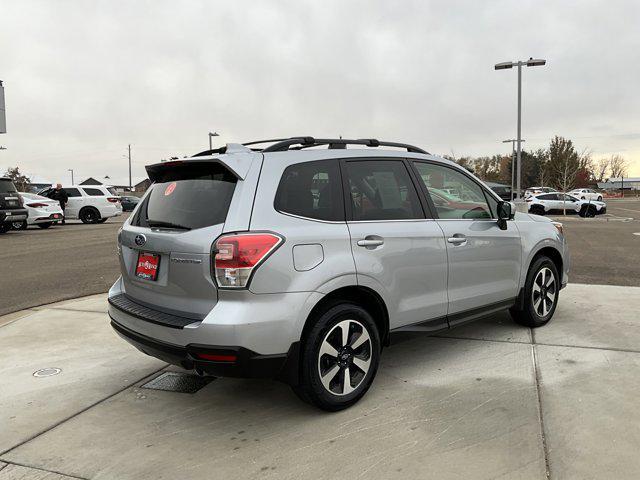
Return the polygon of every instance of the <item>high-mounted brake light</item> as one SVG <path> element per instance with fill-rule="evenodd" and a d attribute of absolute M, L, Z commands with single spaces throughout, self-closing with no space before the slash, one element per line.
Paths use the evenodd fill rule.
<path fill-rule="evenodd" d="M 214 248 L 215 254 L 213 260 L 213 265 L 216 281 L 219 288 L 228 288 L 233 289 L 246 288 L 253 272 L 269 255 L 283 243 L 283 238 L 278 235 L 270 233 L 242 233 L 221 236 L 215 243 Z"/>

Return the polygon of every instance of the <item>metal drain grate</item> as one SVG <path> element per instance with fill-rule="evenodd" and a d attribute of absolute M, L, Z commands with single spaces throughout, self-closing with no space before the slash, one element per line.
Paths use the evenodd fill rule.
<path fill-rule="evenodd" d="M 216 378 L 214 377 L 202 377 L 195 375 L 177 372 L 165 372 L 141 386 L 141 388 L 192 394 L 198 391 Z"/>

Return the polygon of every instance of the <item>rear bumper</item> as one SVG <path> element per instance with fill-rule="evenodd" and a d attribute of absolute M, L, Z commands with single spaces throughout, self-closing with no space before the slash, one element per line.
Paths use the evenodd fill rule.
<path fill-rule="evenodd" d="M 297 383 L 298 373 L 298 354 L 299 346 L 298 342 L 292 344 L 287 353 L 272 355 L 262 355 L 242 347 L 238 347 L 191 344 L 184 347 L 159 341 L 132 331 L 119 324 L 112 317 L 111 325 L 118 335 L 144 353 L 171 364 L 190 370 L 195 370 L 199 373 L 221 377 L 252 378 L 268 378 L 281 380 L 288 383 Z M 227 361 L 215 361 L 199 359 L 198 354 L 217 355 L 227 357 Z"/>
<path fill-rule="evenodd" d="M 32 224 L 45 223 L 53 222 L 55 223 L 63 220 L 65 218 L 61 212 L 59 213 L 53 213 L 47 216 L 46 214 L 39 215 L 35 217 L 30 216 L 28 219 L 28 224 Z"/>
<path fill-rule="evenodd" d="M 9 209 L 5 210 L 0 210 L 0 223 L 3 223 L 26 220 L 28 216 L 28 213 L 26 209 Z"/>

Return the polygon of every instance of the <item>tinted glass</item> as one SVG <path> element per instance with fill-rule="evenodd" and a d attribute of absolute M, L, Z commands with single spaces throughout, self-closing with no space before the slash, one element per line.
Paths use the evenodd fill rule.
<path fill-rule="evenodd" d="M 84 191 L 87 195 L 92 196 L 104 196 L 104 194 L 100 189 L 92 188 L 83 188 Z"/>
<path fill-rule="evenodd" d="M 557 194 L 544 194 L 542 195 L 538 195 L 537 199 L 538 198 L 542 200 L 557 200 L 558 198 Z"/>
<path fill-rule="evenodd" d="M 69 198 L 70 197 L 80 197 L 81 195 L 79 189 L 75 188 L 64 188 Z"/>
<path fill-rule="evenodd" d="M 338 162 L 334 160 L 309 162 L 292 165 L 286 168 L 279 184 L 274 205 L 277 211 L 309 218 L 330 221 L 339 221 L 344 220 L 344 211 L 341 181 Z"/>
<path fill-rule="evenodd" d="M 195 229 L 219 224 L 225 221 L 237 180 L 226 168 L 218 164 L 205 164 L 192 165 L 171 166 L 156 173 L 156 182 L 151 188 L 151 192 L 147 197 L 138 215 L 133 221 L 135 225 L 147 227 L 159 226 L 189 229 Z"/>
<path fill-rule="evenodd" d="M 481 186 L 466 175 L 451 168 L 429 163 L 415 162 L 414 164 L 422 181 L 427 188 L 429 194 L 441 219 L 483 219 L 492 217 L 492 211 L 488 204 Z"/>
<path fill-rule="evenodd" d="M 415 189 L 403 161 L 352 161 L 346 162 L 346 169 L 349 188 L 353 220 L 396 220 L 425 218 Z"/>
<path fill-rule="evenodd" d="M 0 180 L 0 193 L 10 193 L 15 192 L 17 191 L 14 185 L 11 181 L 7 180 Z"/>

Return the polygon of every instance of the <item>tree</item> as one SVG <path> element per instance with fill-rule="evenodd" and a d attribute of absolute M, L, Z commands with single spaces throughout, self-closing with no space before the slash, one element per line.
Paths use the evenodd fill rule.
<path fill-rule="evenodd" d="M 606 177 L 607 173 L 609 169 L 610 159 L 606 158 L 600 158 L 594 166 L 594 176 L 597 182 L 603 182 Z"/>
<path fill-rule="evenodd" d="M 13 168 L 8 168 L 6 171 L 5 176 L 11 179 L 18 191 L 24 192 L 29 190 L 31 183 L 29 177 L 26 176 L 20 173 L 19 168 L 17 166 Z"/>
<path fill-rule="evenodd" d="M 627 175 L 627 166 L 628 168 L 627 161 L 622 156 L 618 155 L 612 155 L 609 161 L 609 165 L 611 177 L 615 178 L 619 178 Z"/>
<path fill-rule="evenodd" d="M 571 190 L 575 185 L 577 175 L 581 167 L 580 157 L 574 147 L 572 141 L 556 135 L 552 140 L 549 148 L 548 161 L 548 172 L 550 175 L 550 181 L 551 185 L 561 191 L 566 192 Z"/>

